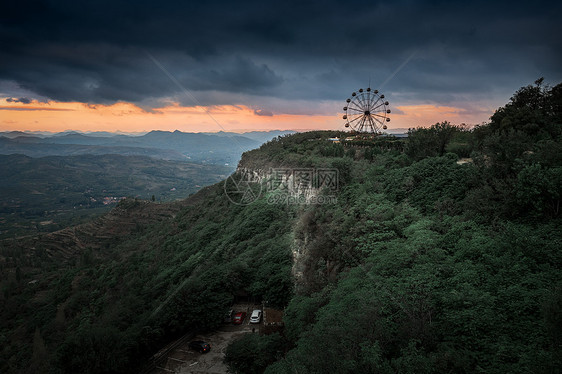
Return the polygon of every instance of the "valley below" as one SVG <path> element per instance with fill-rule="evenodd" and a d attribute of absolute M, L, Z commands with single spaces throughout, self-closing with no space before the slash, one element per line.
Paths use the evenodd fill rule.
<path fill-rule="evenodd" d="M 198 190 L 203 186 L 215 183 L 225 178 L 233 170 L 225 165 L 200 164 L 183 161 L 169 161 L 140 156 L 105 155 L 55 156 L 36 158 L 20 155 L 0 156 L 0 187 L 2 191 L 0 198 L 0 238 L 9 238 L 59 230 L 68 226 L 87 221 L 107 212 L 125 198 L 134 198 L 167 202 L 182 199 Z"/>

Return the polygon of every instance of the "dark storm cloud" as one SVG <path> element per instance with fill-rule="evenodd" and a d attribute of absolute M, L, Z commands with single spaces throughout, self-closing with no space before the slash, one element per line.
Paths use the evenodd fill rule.
<path fill-rule="evenodd" d="M 273 116 L 273 113 L 271 111 L 267 110 L 260 109 L 256 109 L 255 111 L 254 109 L 254 114 L 258 115 L 259 116 Z"/>
<path fill-rule="evenodd" d="M 404 100 L 450 101 L 498 92 L 505 95 L 543 75 L 551 82 L 561 79 L 562 49 L 559 4 L 546 2 L 480 2 L 410 1 L 388 2 L 358 1 L 347 3 L 331 1 L 313 2 L 218 1 L 206 2 L 101 1 L 89 2 L 32 0 L 24 2 L 7 2 L 0 13 L 0 80 L 15 82 L 23 89 L 54 100 L 99 103 L 130 101 L 149 107 L 168 99 L 178 100 L 187 105 L 193 105 L 146 55 L 147 50 L 188 90 L 196 91 L 203 104 L 218 104 L 212 101 L 219 96 L 233 104 L 247 104 L 248 97 L 257 102 L 266 97 L 294 100 L 338 100 L 369 81 L 375 86 L 387 81 L 385 90 L 399 92 Z M 415 56 L 391 80 L 387 78 L 415 52 Z M 239 101 L 228 93 L 241 93 Z"/>
<path fill-rule="evenodd" d="M 18 99 L 16 98 L 7 98 L 6 101 L 9 102 L 17 103 L 28 104 L 32 102 L 32 99 L 26 98 L 27 97 L 22 97 Z"/>
<path fill-rule="evenodd" d="M 0 106 L 0 110 L 15 111 L 72 111 L 72 109 L 55 108 L 33 107 L 12 107 Z"/>

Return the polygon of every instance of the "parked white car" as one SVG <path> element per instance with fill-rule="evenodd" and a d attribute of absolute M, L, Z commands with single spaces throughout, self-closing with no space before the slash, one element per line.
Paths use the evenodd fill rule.
<path fill-rule="evenodd" d="M 253 310 L 253 311 L 250 318 L 250 323 L 260 323 L 262 314 L 262 311 L 260 310 Z"/>

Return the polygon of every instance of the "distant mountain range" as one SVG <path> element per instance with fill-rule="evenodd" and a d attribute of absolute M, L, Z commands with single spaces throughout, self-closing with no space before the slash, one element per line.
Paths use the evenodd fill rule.
<path fill-rule="evenodd" d="M 188 133 L 177 130 L 173 132 L 165 131 L 152 131 L 143 135 L 128 135 L 117 133 L 100 132 L 92 133 L 83 133 L 71 131 L 51 134 L 15 131 L 9 132 L 0 132 L 0 154 L 22 154 L 32 157 L 77 155 L 86 154 L 97 155 L 106 154 L 139 155 L 168 160 L 187 160 L 206 163 L 235 165 L 243 152 L 259 147 L 263 143 L 281 135 L 292 133 L 292 131 L 257 131 L 240 134 L 227 132 L 211 133 Z"/>

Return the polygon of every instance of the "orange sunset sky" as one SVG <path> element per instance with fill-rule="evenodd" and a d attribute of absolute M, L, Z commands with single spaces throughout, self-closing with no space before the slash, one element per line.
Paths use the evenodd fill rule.
<path fill-rule="evenodd" d="M 228 131 L 239 132 L 259 130 L 293 130 L 300 131 L 318 129 L 344 130 L 340 102 L 324 102 L 322 106 L 324 113 L 314 115 L 288 114 L 258 115 L 254 109 L 241 105 L 202 106 L 188 107 L 174 103 L 167 106 L 147 111 L 131 103 L 121 102 L 111 105 L 92 105 L 76 102 L 40 102 L 35 100 L 28 104 L 8 101 L 4 97 L 0 101 L 0 131 L 45 131 L 56 132 L 68 130 L 87 131 L 103 131 L 146 132 L 152 130 L 159 130 L 193 132 L 207 132 Z M 496 108 L 490 106 L 474 112 L 452 106 L 440 106 L 428 104 L 391 106 L 392 112 L 388 131 L 399 132 L 410 127 L 427 126 L 446 120 L 454 124 L 478 124 L 489 119 Z"/>
<path fill-rule="evenodd" d="M 343 109 L 352 92 L 369 87 L 380 90 L 390 103 L 389 133 L 404 133 L 408 128 L 427 127 L 439 122 L 474 125 L 489 121 L 495 110 L 509 102 L 513 93 L 541 77 L 553 84 L 562 80 L 559 11 L 551 6 L 529 8 L 528 4 L 486 2 L 485 9 L 470 2 L 365 2 L 349 18 L 340 2 L 296 2 L 293 6 L 283 2 L 199 2 L 197 6 L 189 2 L 163 2 L 156 7 L 152 2 L 118 3 L 41 1 L 34 3 L 11 1 L 0 12 L 0 131 L 119 131 L 127 133 L 142 133 L 154 130 L 193 132 L 241 132 L 261 130 L 344 130 Z"/>

